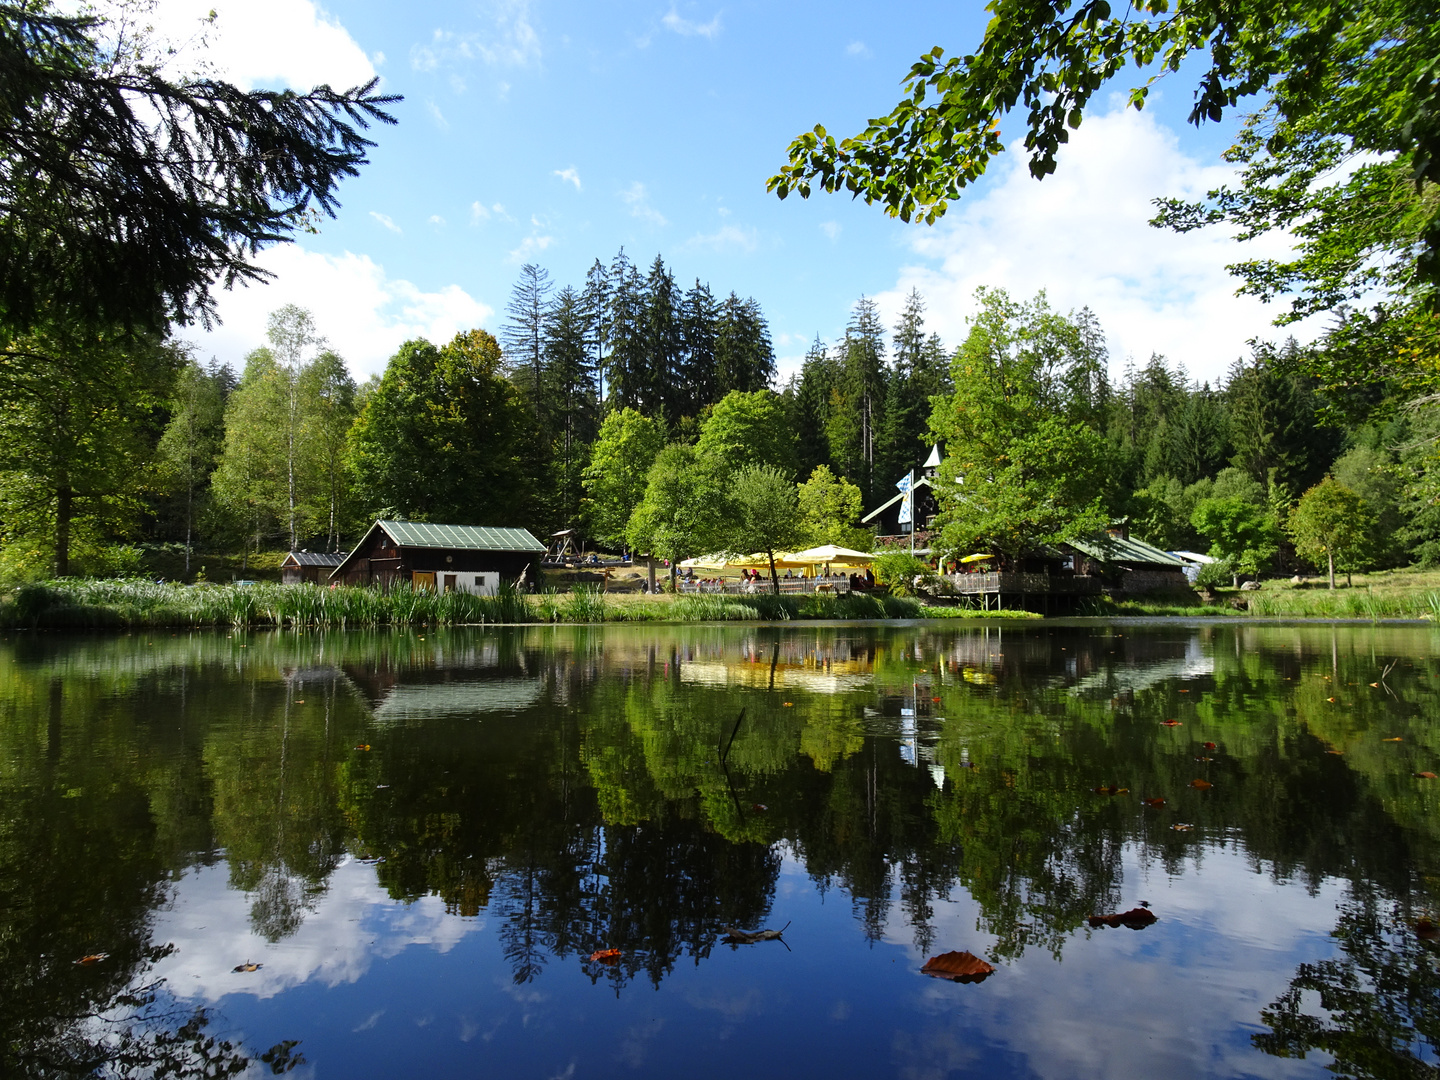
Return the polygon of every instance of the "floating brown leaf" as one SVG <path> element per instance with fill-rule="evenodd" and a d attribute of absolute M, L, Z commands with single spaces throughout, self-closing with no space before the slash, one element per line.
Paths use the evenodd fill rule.
<path fill-rule="evenodd" d="M 1182 722 L 1174 719 L 1168 719 L 1162 722 L 1162 726 L 1171 727 L 1182 726 Z"/>
<path fill-rule="evenodd" d="M 1343 751 L 1339 750 L 1331 749 L 1326 751 L 1329 755 L 1343 756 Z"/>
<path fill-rule="evenodd" d="M 1164 797 L 1153 797 L 1141 800 L 1144 805 L 1153 808 L 1163 808 L 1166 804 Z"/>
<path fill-rule="evenodd" d="M 258 971 L 263 965 L 258 963 L 248 962 L 248 961 L 233 968 L 232 971 L 236 973 L 246 973 Z"/>
<path fill-rule="evenodd" d="M 1205 790 L 1211 788 L 1213 785 L 1206 780 L 1197 778 L 1197 779 L 1191 781 L 1189 785 L 1192 788 L 1199 790 Z"/>
<path fill-rule="evenodd" d="M 1172 831 L 1185 832 L 1192 831 L 1194 827 L 1192 824 L 1184 823 L 1176 823 L 1171 826 Z"/>
<path fill-rule="evenodd" d="M 1333 697 L 1328 697 L 1327 700 L 1328 702 L 1333 703 L 1337 700 Z"/>
<path fill-rule="evenodd" d="M 1217 749 L 1217 743 L 1212 741 L 1208 741 L 1203 743 L 1203 747 L 1208 750 L 1212 750 Z"/>
<path fill-rule="evenodd" d="M 1213 761 L 1213 758 L 1206 756 L 1198 756 L 1194 759 L 1198 762 L 1209 762 Z"/>
<path fill-rule="evenodd" d="M 108 953 L 99 953 L 86 955 L 75 961 L 76 965 L 89 966 L 97 964 L 108 958 Z"/>
<path fill-rule="evenodd" d="M 1147 909 L 1138 907 L 1125 912 L 1104 916 L 1090 916 L 1088 920 L 1090 926 L 1096 928 L 1103 926 L 1117 928 L 1122 926 L 1135 930 L 1143 929 L 1157 921 L 1157 917 Z"/>
<path fill-rule="evenodd" d="M 1103 786 L 1092 789 L 1095 793 L 1108 796 L 1112 796 L 1127 793 L 1130 789 L 1113 785 Z"/>
<path fill-rule="evenodd" d="M 966 983 L 978 983 L 993 974 L 995 970 L 993 966 L 967 951 L 952 951 L 929 959 L 920 971 L 924 974 L 952 981 Z"/>
<path fill-rule="evenodd" d="M 359 744 L 354 747 L 355 750 L 360 751 L 369 751 L 371 748 L 370 744 Z"/>
<path fill-rule="evenodd" d="M 598 950 L 592 953 L 590 957 L 590 961 L 606 964 L 616 964 L 623 954 L 619 949 L 612 948 L 608 949 Z"/>
<path fill-rule="evenodd" d="M 932 697 L 932 703 L 940 703 L 943 699 L 940 697 Z"/>
<path fill-rule="evenodd" d="M 1431 779 L 1437 779 L 1437 774 L 1430 771 L 1419 771 L 1414 774 L 1416 778 Z"/>
<path fill-rule="evenodd" d="M 793 707 L 793 702 L 782 702 L 783 707 Z"/>
<path fill-rule="evenodd" d="M 1389 738 L 1385 738 L 1380 741 L 1384 742 L 1392 742 L 1397 743 L 1403 741 L 1401 737 L 1393 737 Z"/>

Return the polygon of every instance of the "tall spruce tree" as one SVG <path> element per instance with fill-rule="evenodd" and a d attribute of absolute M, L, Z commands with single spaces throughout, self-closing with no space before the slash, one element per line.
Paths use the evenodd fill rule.
<path fill-rule="evenodd" d="M 583 473 L 588 461 L 588 448 L 596 436 L 598 424 L 594 377 L 586 335 L 586 314 L 583 296 L 568 285 L 561 290 L 546 317 L 544 342 L 546 406 L 546 429 L 552 442 L 550 488 L 554 522 L 568 528 L 578 522 L 583 494 Z"/>
<path fill-rule="evenodd" d="M 646 306 L 644 282 L 637 269 L 621 249 L 612 263 L 609 273 L 610 281 L 610 353 L 606 370 L 610 379 L 609 409 L 631 408 L 649 412 L 654 406 L 646 346 L 645 323 Z"/>
<path fill-rule="evenodd" d="M 185 572 L 189 572 L 197 522 L 208 500 L 211 476 L 216 466 L 224 435 L 224 411 L 226 397 L 233 379 L 233 371 L 215 364 L 207 369 L 189 356 L 178 374 L 170 418 L 158 445 L 159 482 L 173 503 L 173 514 L 182 526 L 185 549 Z"/>
<path fill-rule="evenodd" d="M 714 404 L 722 396 L 718 389 L 716 356 L 719 307 L 710 289 L 697 278 L 693 287 L 685 294 L 682 311 L 683 358 L 681 380 L 686 397 L 681 412 L 681 416 L 695 416 L 707 405 Z"/>
<path fill-rule="evenodd" d="M 862 297 L 856 304 L 843 339 L 835 349 L 836 379 L 832 390 L 831 411 L 827 427 L 832 458 L 843 474 L 860 487 L 868 505 L 873 501 L 877 488 L 874 475 L 876 439 L 885 393 L 885 332 L 874 300 Z"/>
<path fill-rule="evenodd" d="M 791 428 L 797 435 L 798 474 L 808 476 L 817 468 L 832 464 L 830 445 L 826 434 L 831 405 L 831 397 L 834 380 L 834 367 L 823 342 L 817 335 L 803 361 L 800 372 L 792 378 L 786 388 L 785 395 L 789 410 Z"/>
<path fill-rule="evenodd" d="M 598 257 L 587 273 L 582 296 L 582 310 L 585 322 L 585 333 L 591 368 L 594 373 L 597 410 L 604 413 L 607 393 L 607 352 L 610 342 L 610 320 L 611 286 L 609 271 Z"/>
<path fill-rule="evenodd" d="M 646 359 L 645 372 L 654 404 L 672 426 L 685 413 L 686 393 L 681 380 L 683 349 L 682 299 L 673 275 L 666 268 L 661 257 L 657 254 L 645 283 L 644 330 Z"/>
<path fill-rule="evenodd" d="M 502 330 L 507 369 L 524 396 L 537 423 L 541 420 L 543 397 L 544 334 L 550 294 L 553 288 L 548 271 L 531 262 L 522 266 L 506 309 L 507 319 Z"/>
<path fill-rule="evenodd" d="M 767 323 L 757 301 L 752 298 L 741 300 L 733 291 L 722 305 L 716 329 L 716 392 L 722 396 L 734 391 L 747 393 L 769 388 L 775 374 L 775 360 Z"/>

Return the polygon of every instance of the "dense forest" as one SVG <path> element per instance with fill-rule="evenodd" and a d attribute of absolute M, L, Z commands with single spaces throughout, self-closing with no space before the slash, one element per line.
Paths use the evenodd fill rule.
<path fill-rule="evenodd" d="M 0 420 L 4 541 L 0 564 L 9 578 L 141 570 L 147 550 L 183 549 L 188 573 L 197 551 L 342 550 L 377 516 L 528 527 L 539 536 L 573 526 L 599 546 L 678 559 L 716 549 L 773 550 L 808 543 L 874 544 L 858 521 L 940 442 L 945 455 L 932 542 L 937 555 L 986 545 L 1003 554 L 1128 520 L 1132 534 L 1168 549 L 1211 550 L 1234 573 L 1289 572 L 1336 558 L 1340 571 L 1440 561 L 1429 412 L 1406 407 L 1413 388 L 1374 380 L 1359 392 L 1323 378 L 1330 338 L 1315 347 L 1256 345 L 1216 386 L 1198 381 L 1157 353 L 1113 379 L 1103 330 L 1092 311 L 1057 313 L 1046 301 L 981 288 L 965 340 L 952 350 L 926 329 L 924 298 L 912 292 L 891 328 L 868 297 L 857 301 L 839 341 L 814 341 L 798 371 L 781 385 L 762 307 L 731 292 L 722 299 L 700 280 L 683 289 L 659 256 L 643 271 L 622 252 L 608 266 L 597 259 L 582 285 L 557 287 L 542 267 L 523 266 L 498 335 L 477 328 L 444 343 L 406 341 L 381 374 L 358 386 L 306 310 L 282 306 L 240 370 L 198 360 L 181 342 L 154 335 L 86 346 L 83 379 L 51 342 L 9 375 L 21 402 Z"/>

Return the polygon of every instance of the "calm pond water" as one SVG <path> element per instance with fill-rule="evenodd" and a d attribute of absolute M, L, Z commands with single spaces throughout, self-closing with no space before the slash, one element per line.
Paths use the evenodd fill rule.
<path fill-rule="evenodd" d="M 1436 1075 L 1440 1009 L 1440 815 L 1439 744 L 1440 633 L 1428 626 L 1117 623 L 1004 626 L 934 624 L 549 628 L 412 633 L 9 636 L 0 655 L 0 1073 L 151 1075 L 165 1067 L 283 1069 L 317 1077 L 894 1077 L 1401 1076 Z M 982 982 L 947 982 L 920 973 L 930 956 L 968 950 L 997 969 Z M 1092 927 L 1087 918 L 1147 905 L 1158 920 L 1142 929 Z M 783 939 L 728 945 L 725 928 L 783 930 Z"/>

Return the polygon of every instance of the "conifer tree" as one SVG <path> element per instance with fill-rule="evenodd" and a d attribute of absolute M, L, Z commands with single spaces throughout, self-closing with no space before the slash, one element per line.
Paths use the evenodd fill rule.
<path fill-rule="evenodd" d="M 775 375 L 775 360 L 767 323 L 758 303 L 752 298 L 741 300 L 733 291 L 722 305 L 716 329 L 716 392 L 722 396 L 733 391 L 752 392 L 768 388 Z"/>
<path fill-rule="evenodd" d="M 582 296 L 582 310 L 585 322 L 585 333 L 591 368 L 594 373 L 597 410 L 605 412 L 607 391 L 607 352 L 610 342 L 610 318 L 611 288 L 609 271 L 597 257 L 587 274 Z"/>
<path fill-rule="evenodd" d="M 507 369 L 529 403 L 533 417 L 539 422 L 542 415 L 543 389 L 543 341 L 550 294 L 553 288 L 548 271 L 530 262 L 522 267 L 506 309 L 507 319 L 502 330 Z"/>
<path fill-rule="evenodd" d="M 546 317 L 544 346 L 545 358 L 546 428 L 552 441 L 550 483 L 546 486 L 553 492 L 554 520 L 566 528 L 578 521 L 583 493 L 582 478 L 588 459 L 588 446 L 596 438 L 598 413 L 595 397 L 595 384 L 586 337 L 586 320 L 583 296 L 567 285 L 557 296 Z"/>
<path fill-rule="evenodd" d="M 610 380 L 609 409 L 632 408 L 648 411 L 653 407 L 645 335 L 645 282 L 621 249 L 610 267 L 610 352 L 607 369 Z"/>
<path fill-rule="evenodd" d="M 681 377 L 683 346 L 682 299 L 673 275 L 666 268 L 661 257 L 657 254 L 645 283 L 645 320 L 644 329 L 646 360 L 645 373 L 653 406 L 659 409 L 669 423 L 674 424 L 685 411 L 686 394 Z"/>
<path fill-rule="evenodd" d="M 694 285 L 685 295 L 682 308 L 683 361 L 680 380 L 687 396 L 681 412 L 682 416 L 697 416 L 703 407 L 715 403 L 722 396 L 718 390 L 716 348 L 718 328 L 719 308 L 710 289 L 697 278 Z"/>

